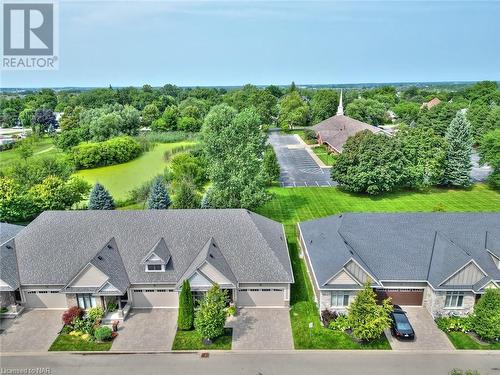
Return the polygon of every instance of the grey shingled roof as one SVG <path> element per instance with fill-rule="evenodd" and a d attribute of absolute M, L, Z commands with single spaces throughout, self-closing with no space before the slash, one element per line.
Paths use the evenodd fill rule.
<path fill-rule="evenodd" d="M 189 278 L 205 261 L 215 268 L 230 281 L 233 285 L 237 285 L 237 280 L 223 255 L 222 251 L 218 247 L 213 238 L 210 238 L 193 261 L 184 274 L 181 278 L 177 286 L 180 287 L 182 280 Z"/>
<path fill-rule="evenodd" d="M 167 264 L 171 258 L 171 254 L 167 246 L 163 237 L 155 244 L 155 245 L 146 255 L 143 259 L 142 258 L 141 264 L 145 264 L 147 263 L 151 264 L 155 263 L 162 264 Z M 148 261 L 148 258 L 153 254 L 154 254 L 160 258 L 160 260 L 158 261 Z"/>
<path fill-rule="evenodd" d="M 0 247 L 0 279 L 4 281 L 8 286 L 0 286 L 0 291 L 12 291 L 16 290 L 19 286 L 19 279 L 15 247 L 14 239 L 10 239 L 2 244 Z"/>
<path fill-rule="evenodd" d="M 321 138 L 323 142 L 327 143 L 337 151 L 341 153 L 348 138 L 364 130 L 367 130 L 373 133 L 385 133 L 382 129 L 349 117 L 344 115 L 335 115 L 313 126 L 312 128 Z"/>
<path fill-rule="evenodd" d="M 332 216 L 299 224 L 317 280 L 320 286 L 340 270 L 351 255 L 348 249 L 352 249 L 355 256 L 359 257 L 374 276 L 380 280 L 409 280 L 422 281 L 427 280 L 438 289 L 440 283 L 472 259 L 494 280 L 500 280 L 500 273 L 485 247 L 487 231 L 490 248 L 500 245 L 496 238 L 500 238 L 500 213 L 390 213 L 376 214 L 372 213 L 358 214 L 349 213 L 339 216 Z"/>
<path fill-rule="evenodd" d="M 15 238 L 21 284 L 39 284 L 66 285 L 102 248 L 103 244 L 114 238 L 130 283 L 177 283 L 210 238 L 214 239 L 238 282 L 293 282 L 292 271 L 281 224 L 266 219 L 242 209 L 200 210 L 87 211 L 46 211 L 39 216 Z M 152 247 L 163 237 L 171 253 L 171 258 L 164 272 L 145 272 L 145 267 L 140 262 Z M 264 229 L 254 222 L 264 222 L 269 225 Z"/>
<path fill-rule="evenodd" d="M 2 244 L 7 241 L 16 236 L 21 230 L 25 228 L 24 226 L 16 225 L 3 222 L 0 222 L 0 244 Z"/>

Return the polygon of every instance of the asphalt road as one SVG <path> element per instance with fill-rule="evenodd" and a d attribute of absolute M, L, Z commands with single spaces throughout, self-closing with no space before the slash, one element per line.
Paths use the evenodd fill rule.
<path fill-rule="evenodd" d="M 69 374 L 73 375 L 86 374 L 98 375 L 147 374 L 188 375 L 194 374 L 215 375 L 235 374 L 240 375 L 272 375 L 276 374 L 297 375 L 327 374 L 364 375 L 421 375 L 448 374 L 454 368 L 478 370 L 481 375 L 500 375 L 500 352 L 412 352 L 337 351 L 311 352 L 300 351 L 292 352 L 271 352 L 228 352 L 210 353 L 209 358 L 201 358 L 198 353 L 156 354 L 103 354 L 99 355 L 61 354 L 26 355 L 12 356 L 8 355 L 0 357 L 1 374 L 16 373 L 8 370 L 17 369 L 47 369 L 51 371 L 25 372 L 19 373 L 56 374 Z"/>

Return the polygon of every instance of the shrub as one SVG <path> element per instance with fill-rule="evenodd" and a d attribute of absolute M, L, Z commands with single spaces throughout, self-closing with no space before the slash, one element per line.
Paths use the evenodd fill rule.
<path fill-rule="evenodd" d="M 75 331 L 79 331 L 84 333 L 93 334 L 94 330 L 95 321 L 92 320 L 87 317 L 83 318 L 75 318 L 72 323 L 73 328 Z"/>
<path fill-rule="evenodd" d="M 468 332 L 472 330 L 473 326 L 473 316 L 466 316 L 462 317 L 458 316 L 444 316 L 436 319 L 436 323 L 438 328 L 446 332 L 455 331 L 464 332 Z"/>
<path fill-rule="evenodd" d="M 321 319 L 325 327 L 329 327 L 330 322 L 336 319 L 338 315 L 336 312 L 333 312 L 327 309 L 326 309 L 321 312 Z"/>
<path fill-rule="evenodd" d="M 306 129 L 305 131 L 304 129 L 304 134 L 305 140 L 310 141 L 316 141 L 317 139 L 317 137 L 315 131 L 311 129 Z"/>
<path fill-rule="evenodd" d="M 110 327 L 105 326 L 101 326 L 96 329 L 94 334 L 95 338 L 99 341 L 105 341 L 111 339 L 112 335 L 112 331 Z"/>
<path fill-rule="evenodd" d="M 235 316 L 237 311 L 235 306 L 229 306 L 226 310 L 227 316 Z"/>
<path fill-rule="evenodd" d="M 104 312 L 102 308 L 100 307 L 93 307 L 88 310 L 86 314 L 87 314 L 88 319 L 89 319 L 94 322 L 101 319 L 104 315 Z"/>
<path fill-rule="evenodd" d="M 189 282 L 188 280 L 184 280 L 179 298 L 179 303 L 178 320 L 177 324 L 179 330 L 191 330 L 193 326 L 194 316 L 194 305 Z"/>
<path fill-rule="evenodd" d="M 473 322 L 474 331 L 482 338 L 488 340 L 500 339 L 500 289 L 487 289 L 483 296 L 479 300 L 474 307 L 475 316 Z"/>
<path fill-rule="evenodd" d="M 82 335 L 81 334 L 81 339 L 85 341 L 90 341 L 92 337 L 90 334 L 86 333 Z"/>
<path fill-rule="evenodd" d="M 364 289 L 359 292 L 354 300 L 348 308 L 348 316 L 353 335 L 359 340 L 368 341 L 380 338 L 383 332 L 390 324 L 390 319 L 389 315 L 392 310 L 392 306 L 389 299 L 384 300 L 382 305 L 378 305 L 375 292 L 372 290 L 370 284 L 367 282 L 364 287 Z"/>
<path fill-rule="evenodd" d="M 221 290 L 218 284 L 215 284 L 205 295 L 200 303 L 199 309 L 196 312 L 194 323 L 196 329 L 203 339 L 212 339 L 221 336 L 224 332 L 224 328 L 226 320 L 226 316 L 225 307 L 227 299 L 228 299 L 227 292 Z"/>
<path fill-rule="evenodd" d="M 342 314 L 339 314 L 335 320 L 330 321 L 329 325 L 328 327 L 333 330 L 343 332 L 349 329 L 350 329 L 350 325 L 349 320 L 347 316 Z"/>
<path fill-rule="evenodd" d="M 103 142 L 83 143 L 72 148 L 69 154 L 70 158 L 74 163 L 78 169 L 84 169 L 123 163 L 138 157 L 143 151 L 141 144 L 132 138 L 124 136 L 126 137 L 117 137 Z"/>
<path fill-rule="evenodd" d="M 77 306 L 73 306 L 64 312 L 62 316 L 62 320 L 65 325 L 71 325 L 74 320 L 81 317 L 83 314 L 83 310 Z"/>
<path fill-rule="evenodd" d="M 113 312 L 117 310 L 118 306 L 115 300 L 108 300 L 107 303 L 107 311 L 109 312 Z"/>

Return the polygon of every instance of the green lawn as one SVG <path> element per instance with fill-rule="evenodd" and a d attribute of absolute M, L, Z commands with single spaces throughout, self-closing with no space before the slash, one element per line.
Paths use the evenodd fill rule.
<path fill-rule="evenodd" d="M 207 346 L 202 343 L 202 338 L 196 330 L 186 331 L 177 331 L 174 341 L 172 349 L 175 350 L 231 350 L 232 340 L 232 328 L 226 328 L 224 335 L 215 339 L 212 344 Z"/>
<path fill-rule="evenodd" d="M 313 147 L 312 149 L 315 154 L 328 166 L 333 166 L 335 162 L 335 158 L 332 154 L 327 151 L 326 147 L 322 145 L 323 146 Z"/>
<path fill-rule="evenodd" d="M 273 199 L 262 207 L 257 212 L 284 224 L 294 273 L 295 282 L 292 286 L 291 297 L 291 322 L 295 349 L 389 349 L 389 344 L 385 339 L 369 344 L 359 344 L 345 334 L 332 331 L 322 327 L 314 301 L 314 295 L 305 263 L 299 257 L 297 238 L 296 223 L 343 212 L 408 212 L 441 210 L 450 211 L 500 211 L 500 193 L 493 191 L 485 185 L 476 185 L 468 190 L 431 189 L 427 192 L 402 192 L 385 195 L 381 197 L 372 197 L 345 193 L 336 188 L 272 188 Z M 310 322 L 314 323 L 311 333 L 308 327 Z"/>
<path fill-rule="evenodd" d="M 49 349 L 49 351 L 109 351 L 112 345 L 112 341 L 99 343 L 100 342 L 90 342 L 83 340 L 79 337 L 63 333 L 58 336 Z"/>
<path fill-rule="evenodd" d="M 76 174 L 92 184 L 99 182 L 108 189 L 115 199 L 125 200 L 129 191 L 145 182 L 162 173 L 167 165 L 163 156 L 166 151 L 182 147 L 195 145 L 194 142 L 182 141 L 184 142 L 164 143 L 157 144 L 152 150 L 145 153 L 138 158 L 126 163 L 110 166 L 84 170 L 80 170 Z"/>
<path fill-rule="evenodd" d="M 33 145 L 33 154 L 32 158 L 35 158 L 43 156 L 51 156 L 62 152 L 55 147 L 53 143 L 52 138 L 48 137 L 43 137 L 36 141 Z M 0 170 L 6 167 L 10 164 L 16 161 L 21 160 L 21 158 L 17 150 L 15 149 L 4 150 L 6 151 L 0 151 Z"/>
<path fill-rule="evenodd" d="M 470 335 L 462 332 L 447 332 L 446 334 L 456 349 L 475 350 L 500 350 L 500 342 L 489 344 L 482 344 L 473 339 Z"/>

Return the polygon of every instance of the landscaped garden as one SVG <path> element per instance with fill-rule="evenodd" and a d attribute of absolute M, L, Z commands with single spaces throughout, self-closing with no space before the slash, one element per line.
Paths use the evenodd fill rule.
<path fill-rule="evenodd" d="M 474 306 L 474 310 L 471 314 L 464 316 L 444 316 L 436 319 L 437 326 L 446 333 L 448 337 L 456 349 L 467 349 L 474 350 L 478 349 L 487 350 L 500 350 L 500 290 L 496 289 L 487 289 L 484 294 Z"/>
<path fill-rule="evenodd" d="M 194 146 L 195 142 L 185 141 L 180 142 L 168 143 L 162 143 L 156 144 L 153 148 L 132 161 L 115 165 L 97 168 L 81 170 L 75 174 L 93 185 L 98 182 L 105 186 L 115 199 L 122 200 L 128 198 L 128 193 L 133 189 L 150 180 L 156 176 L 163 173 L 167 163 L 165 160 L 164 155 L 170 151 Z"/>
<path fill-rule="evenodd" d="M 86 311 L 74 306 L 64 312 L 62 318 L 64 326 L 60 333 L 49 349 L 49 351 L 108 351 L 112 345 L 112 341 L 117 335 L 110 327 L 101 325 L 101 320 L 104 315 L 103 309 L 99 307 L 90 308 Z"/>
<path fill-rule="evenodd" d="M 292 286 L 290 315 L 295 349 L 370 349 L 374 348 L 383 349 L 388 348 L 388 343 L 374 341 L 369 344 L 360 344 L 345 333 L 336 331 L 323 327 L 314 300 L 314 295 L 305 263 L 299 256 L 300 250 L 298 246 L 296 227 L 297 222 L 304 221 L 344 212 L 416 212 L 453 211 L 457 212 L 500 211 L 500 194 L 484 185 L 478 184 L 467 190 L 440 189 L 436 188 L 430 189 L 425 192 L 398 192 L 376 197 L 347 193 L 335 188 L 272 188 L 273 199 L 257 210 L 260 214 L 284 223 L 295 280 Z M 308 328 L 312 321 L 313 329 Z"/>
<path fill-rule="evenodd" d="M 230 350 L 232 343 L 232 328 L 225 328 L 227 316 L 235 312 L 234 307 L 227 307 L 228 296 L 226 291 L 221 290 L 219 285 L 215 284 L 210 290 L 206 292 L 196 308 L 195 308 L 190 286 L 189 281 L 185 280 L 183 284 L 179 298 L 179 308 L 177 325 L 178 329 L 173 344 L 172 350 L 199 350 L 203 349 L 216 350 Z"/>

